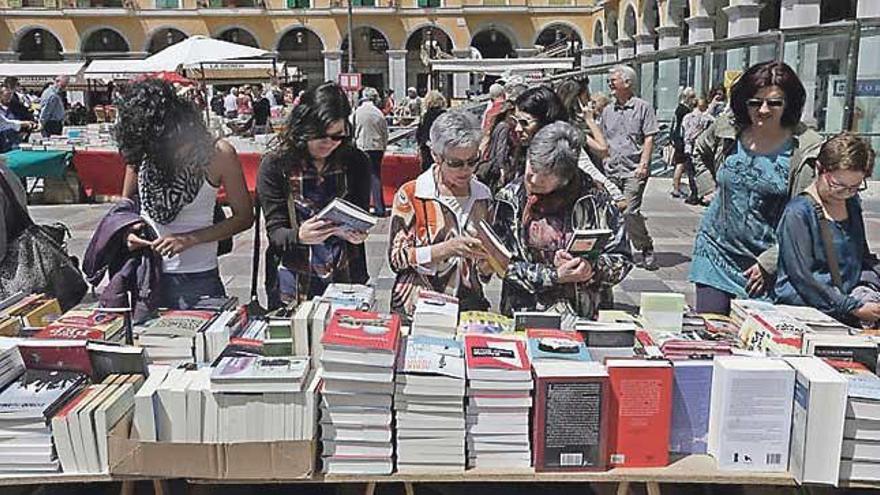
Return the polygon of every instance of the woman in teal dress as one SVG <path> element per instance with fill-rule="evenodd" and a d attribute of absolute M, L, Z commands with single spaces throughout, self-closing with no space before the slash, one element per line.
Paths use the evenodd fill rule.
<path fill-rule="evenodd" d="M 698 312 L 728 314 L 731 300 L 735 298 L 758 297 L 765 295 L 775 274 L 777 254 L 776 227 L 788 201 L 809 185 L 815 175 L 814 164 L 821 140 L 816 132 L 808 129 L 799 122 L 806 95 L 803 86 L 790 66 L 780 62 L 767 62 L 750 67 L 731 89 L 732 120 L 721 116 L 696 142 L 694 154 L 698 185 L 704 185 L 701 193 L 706 194 L 705 184 L 714 184 L 714 197 L 702 220 L 696 236 L 689 280 L 696 284 L 696 308 Z"/>

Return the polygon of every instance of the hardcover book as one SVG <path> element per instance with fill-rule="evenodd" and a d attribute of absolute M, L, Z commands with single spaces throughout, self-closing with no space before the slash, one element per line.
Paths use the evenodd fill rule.
<path fill-rule="evenodd" d="M 686 360 L 673 362 L 673 388 L 670 439 L 670 452 L 681 454 L 703 454 L 707 453 L 707 447 L 713 367 L 713 360 Z"/>
<path fill-rule="evenodd" d="M 593 260 L 597 259 L 613 236 L 613 232 L 608 229 L 590 229 L 586 230 L 575 230 L 571 235 L 566 246 L 566 251 L 574 255 L 584 257 Z"/>
<path fill-rule="evenodd" d="M 469 380 L 527 380 L 531 378 L 530 371 L 530 364 L 524 342 L 520 340 L 478 335 L 467 335 L 465 339 L 467 376 Z"/>
<path fill-rule="evenodd" d="M 66 371 L 76 371 L 91 376 L 93 369 L 87 346 L 87 342 L 80 340 L 47 340 L 25 339 L 18 346 L 23 361 L 27 369 L 57 370 Z"/>

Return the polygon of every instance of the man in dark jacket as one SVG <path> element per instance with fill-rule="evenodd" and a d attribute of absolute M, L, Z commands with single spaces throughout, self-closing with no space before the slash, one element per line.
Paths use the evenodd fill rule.
<path fill-rule="evenodd" d="M 8 106 L 10 115 L 16 120 L 26 121 L 30 122 L 34 121 L 34 117 L 33 113 L 23 102 L 21 98 L 21 93 L 18 78 L 10 76 L 5 79 L 4 84 L 12 93 L 12 97 Z"/>

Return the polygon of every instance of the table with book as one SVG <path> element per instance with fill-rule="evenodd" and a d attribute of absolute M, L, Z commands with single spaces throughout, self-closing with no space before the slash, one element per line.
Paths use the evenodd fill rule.
<path fill-rule="evenodd" d="M 519 312 L 511 318 L 488 312 L 460 312 L 456 298 L 427 291 L 420 293 L 411 321 L 375 310 L 375 291 L 369 286 L 332 284 L 322 296 L 255 318 L 234 298 L 205 298 L 194 309 L 161 311 L 154 319 L 131 325 L 122 313 L 84 304 L 64 312 L 56 300 L 43 294 L 20 295 L 0 305 L 0 485 L 182 479 L 197 483 L 366 483 L 367 494 L 383 483 L 403 483 L 409 494 L 418 483 L 527 482 L 617 483 L 621 494 L 633 483 L 646 483 L 650 493 L 659 493 L 661 482 L 775 485 L 874 486 L 880 479 L 880 379 L 876 374 L 878 347 L 872 332 L 847 328 L 815 310 L 774 305 L 758 301 L 734 301 L 731 317 L 692 314 L 680 294 L 643 294 L 639 316 L 608 310 L 597 321 L 569 320 L 547 312 Z"/>

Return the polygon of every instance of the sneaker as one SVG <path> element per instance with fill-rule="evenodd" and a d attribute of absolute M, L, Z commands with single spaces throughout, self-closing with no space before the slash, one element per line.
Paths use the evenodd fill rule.
<path fill-rule="evenodd" d="M 654 271 L 658 269 L 656 262 L 655 255 L 653 250 L 643 250 L 643 258 L 642 267 L 649 271 Z"/>
<path fill-rule="evenodd" d="M 683 197 L 683 193 L 679 190 L 672 190 L 674 191 L 670 192 L 670 195 L 672 198 L 679 199 Z"/>

